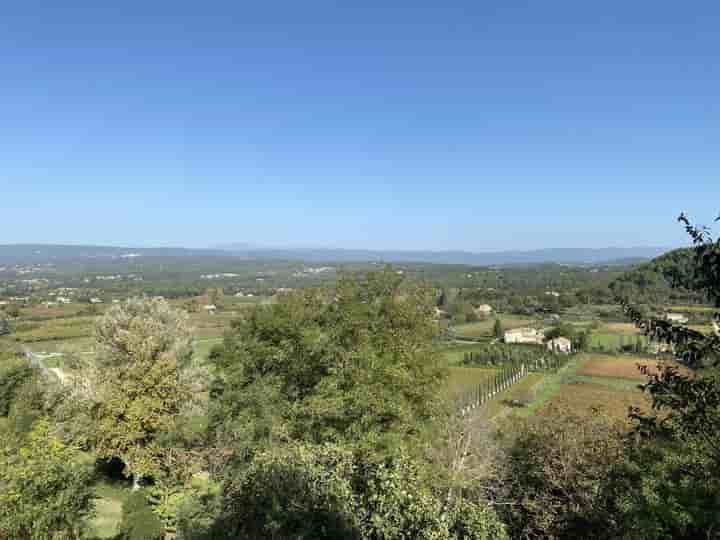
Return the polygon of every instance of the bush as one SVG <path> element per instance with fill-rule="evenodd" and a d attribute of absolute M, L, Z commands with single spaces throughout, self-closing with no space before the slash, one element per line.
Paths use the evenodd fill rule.
<path fill-rule="evenodd" d="M 24 540 L 68 539 L 80 538 L 82 524 L 91 511 L 93 495 L 90 485 L 91 469 L 82 463 L 77 449 L 66 445 L 51 432 L 50 425 L 44 418 L 34 423 L 28 436 L 15 441 L 10 437 L 4 437 L 0 444 L 0 538 Z"/>
<path fill-rule="evenodd" d="M 288 539 L 292 538 L 376 540 L 402 538 L 444 540 L 501 540 L 506 538 L 504 527 L 489 507 L 460 498 L 448 504 L 444 496 L 439 496 L 425 480 L 423 464 L 398 451 L 385 458 L 363 457 L 341 446 L 296 444 L 284 448 L 270 450 L 257 455 L 248 467 L 225 484 L 224 518 L 218 522 L 216 534 L 189 538 L 245 538 L 250 540 L 269 538 Z M 226 536 L 219 536 L 222 529 Z"/>
<path fill-rule="evenodd" d="M 257 456 L 247 468 L 226 484 L 226 512 L 229 518 L 228 538 L 262 539 L 267 538 L 359 538 L 359 523 L 356 518 L 357 512 L 349 479 L 352 475 L 352 454 L 334 446 L 314 447 L 298 445 L 284 449 L 265 452 Z"/>
<path fill-rule="evenodd" d="M 587 535 L 588 531 L 598 531 L 593 538 L 616 538 L 612 532 L 613 512 L 609 511 L 609 502 L 604 495 L 608 481 L 616 465 L 622 461 L 625 424 L 598 414 L 594 417 L 582 416 L 562 411 L 552 411 L 552 415 L 533 418 L 526 421 L 519 427 L 518 434 L 508 442 L 498 482 L 502 493 L 499 508 L 513 538 L 576 538 Z"/>
<path fill-rule="evenodd" d="M 12 404 L 18 391 L 25 383 L 29 381 L 33 373 L 32 369 L 24 358 L 16 357 L 9 357 L 3 361 L 0 357 L 0 417 L 8 415 Z"/>

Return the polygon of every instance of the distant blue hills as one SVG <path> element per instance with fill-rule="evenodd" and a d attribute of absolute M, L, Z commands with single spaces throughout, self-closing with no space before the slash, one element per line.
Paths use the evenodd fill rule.
<path fill-rule="evenodd" d="M 106 258 L 117 259 L 141 257 L 231 257 L 247 259 L 286 260 L 333 263 L 368 262 L 451 264 L 480 266 L 534 265 L 546 263 L 580 265 L 629 264 L 652 259 L 673 249 L 668 247 L 588 248 L 553 248 L 523 251 L 472 252 L 466 251 L 418 251 L 339 249 L 329 248 L 269 248 L 253 246 L 248 244 L 229 244 L 210 249 L 176 248 L 169 247 L 157 248 L 145 248 L 96 246 L 26 244 L 0 245 L 0 264 L 40 263 L 65 260 Z"/>

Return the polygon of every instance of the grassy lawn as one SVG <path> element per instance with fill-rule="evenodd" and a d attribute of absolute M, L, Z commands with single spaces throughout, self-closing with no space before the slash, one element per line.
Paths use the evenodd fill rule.
<path fill-rule="evenodd" d="M 194 349 L 194 360 L 199 363 L 202 363 L 206 361 L 211 350 L 215 345 L 222 343 L 223 339 L 221 338 L 208 338 L 204 339 L 199 339 L 195 341 L 193 345 Z"/>
<path fill-rule="evenodd" d="M 521 401 L 528 401 L 532 400 L 548 374 L 536 372 L 530 373 L 524 377 L 517 383 L 498 395 L 483 407 L 482 413 L 485 418 L 492 420 L 498 420 L 509 413 L 520 410 L 508 404 L 514 400 Z"/>
<path fill-rule="evenodd" d="M 89 520 L 88 524 L 91 534 L 99 538 L 113 538 L 117 533 L 117 528 L 122 516 L 122 503 L 125 497 L 129 492 L 129 484 L 124 482 L 110 482 L 104 481 L 98 483 L 95 487 L 95 493 L 97 497 L 95 501 L 95 515 Z"/>
<path fill-rule="evenodd" d="M 575 357 L 555 373 L 544 373 L 541 378 L 533 388 L 533 392 L 530 396 L 530 403 L 527 407 L 517 410 L 515 414 L 519 416 L 528 416 L 533 414 L 560 391 L 563 383 L 570 377 L 574 376 L 579 365 L 584 361 L 584 357 Z"/>
<path fill-rule="evenodd" d="M 446 387 L 449 396 L 459 396 L 466 392 L 473 390 L 480 384 L 485 381 L 492 378 L 498 370 L 492 369 L 469 367 L 450 367 Z"/>

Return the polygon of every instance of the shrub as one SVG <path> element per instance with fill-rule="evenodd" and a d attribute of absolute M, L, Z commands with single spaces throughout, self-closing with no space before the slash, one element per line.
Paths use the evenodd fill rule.
<path fill-rule="evenodd" d="M 601 531 L 597 537 L 613 538 L 610 525 L 613 521 L 608 510 L 608 502 L 603 495 L 608 480 L 615 466 L 622 460 L 625 423 L 599 415 L 589 417 L 563 411 L 553 411 L 551 423 L 545 415 L 528 420 L 519 426 L 518 434 L 508 441 L 498 481 L 502 494 L 499 508 L 513 538 L 577 538 L 590 531 Z"/>
<path fill-rule="evenodd" d="M 25 359 L 17 357 L 11 357 L 3 361 L 0 358 L 0 416 L 8 416 L 10 407 L 18 391 L 32 376 L 32 370 Z"/>

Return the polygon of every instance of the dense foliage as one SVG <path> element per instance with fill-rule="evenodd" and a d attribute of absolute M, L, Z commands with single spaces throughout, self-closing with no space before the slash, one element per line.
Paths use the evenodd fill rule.
<path fill-rule="evenodd" d="M 9 414 L 11 405 L 14 401 L 17 394 L 22 386 L 30 380 L 33 374 L 32 370 L 25 359 L 12 354 L 4 354 L 0 353 L 0 418 Z"/>
<path fill-rule="evenodd" d="M 77 449 L 66 445 L 52 433 L 49 423 L 45 420 L 38 420 L 27 437 L 17 439 L 5 436 L 0 447 L 0 538 L 11 540 L 53 540 L 61 538 L 72 540 L 81 538 L 84 526 L 82 522 L 91 509 L 92 492 L 89 483 L 92 472 L 88 466 L 79 463 Z"/>
<path fill-rule="evenodd" d="M 88 379 L 85 395 L 92 404 L 92 417 L 96 427 L 94 445 L 99 458 L 119 458 L 125 463 L 127 475 L 138 480 L 145 477 L 159 480 L 167 474 L 161 440 L 162 434 L 172 430 L 175 421 L 189 397 L 189 386 L 182 376 L 181 367 L 189 360 L 191 337 L 183 315 L 160 300 L 131 300 L 124 304 L 114 306 L 98 322 L 96 329 L 98 353 L 94 362 L 86 371 Z"/>
<path fill-rule="evenodd" d="M 677 325 L 665 320 L 647 319 L 624 298 L 626 312 L 646 335 L 673 348 L 675 355 L 694 371 L 686 373 L 669 364 L 652 375 L 644 388 L 652 399 L 652 412 L 647 415 L 636 409 L 632 415 L 638 422 L 638 432 L 644 439 L 625 478 L 635 478 L 636 484 L 629 487 L 625 495 L 625 504 L 634 523 L 646 528 L 648 538 L 678 538 L 717 537 L 720 533 L 720 447 L 717 436 L 720 425 L 720 311 L 714 314 L 714 331 L 708 334 Z M 706 229 L 695 228 L 683 214 L 680 219 L 696 245 L 691 252 L 692 267 L 683 274 L 684 279 L 690 279 L 691 285 L 720 306 L 720 239 L 714 241 Z"/>
<path fill-rule="evenodd" d="M 333 291 L 312 291 L 286 296 L 277 304 L 259 309 L 237 324 L 213 358 L 218 379 L 214 387 L 212 417 L 216 444 L 231 450 L 231 457 L 221 474 L 223 503 L 217 519 L 227 536 L 210 527 L 212 538 L 359 538 L 363 539 L 420 538 L 504 538 L 504 528 L 483 501 L 473 502 L 460 497 L 450 500 L 432 485 L 432 464 L 418 456 L 418 450 L 430 444 L 429 433 L 446 418 L 439 391 L 444 373 L 435 355 L 432 341 L 438 329 L 433 319 L 434 296 L 425 288 L 405 284 L 394 272 L 371 273 L 362 280 L 344 277 Z"/>
<path fill-rule="evenodd" d="M 309 291 L 283 297 L 278 304 L 260 308 L 238 323 L 214 359 L 217 378 L 213 391 L 212 419 L 218 438 L 249 451 L 275 443 L 300 440 L 312 443 L 344 442 L 365 444 L 372 448 L 392 447 L 419 435 L 425 423 L 439 413 L 438 391 L 444 373 L 433 350 L 432 340 L 438 329 L 432 317 L 432 299 L 426 290 L 419 287 L 401 288 L 401 278 L 390 272 L 369 275 L 362 281 L 349 278 L 342 279 L 334 291 Z"/>

